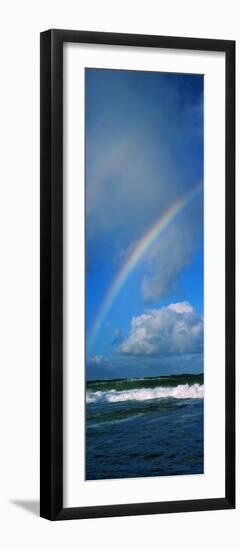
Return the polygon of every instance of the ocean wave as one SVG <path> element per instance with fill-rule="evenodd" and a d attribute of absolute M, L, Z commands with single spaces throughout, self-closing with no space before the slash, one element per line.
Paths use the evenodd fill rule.
<path fill-rule="evenodd" d="M 204 395 L 204 384 L 192 384 L 194 385 L 185 384 L 183 385 L 178 385 L 174 387 L 162 387 L 148 388 L 132 389 L 124 391 L 118 391 L 114 389 L 106 391 L 98 391 L 94 392 L 88 391 L 86 393 L 86 403 L 93 403 L 104 402 L 113 403 L 127 401 L 142 401 L 165 398 L 186 399 L 203 399 Z"/>
<path fill-rule="evenodd" d="M 169 388 L 187 384 L 191 386 L 195 384 L 204 385 L 204 378 L 203 373 L 196 374 L 186 373 L 181 373 L 183 374 L 166 375 L 151 377 L 127 378 L 99 380 L 87 381 L 86 386 L 86 391 L 94 393 L 98 391 L 105 392 L 112 390 L 121 391 L 143 389 L 150 388 L 148 389 L 163 387 Z"/>

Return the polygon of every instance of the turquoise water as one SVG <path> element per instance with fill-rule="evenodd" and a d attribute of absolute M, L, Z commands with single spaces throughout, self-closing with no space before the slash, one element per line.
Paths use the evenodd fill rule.
<path fill-rule="evenodd" d="M 193 474 L 203 474 L 203 375 L 184 375 L 135 379 L 103 380 L 87 382 L 86 393 L 86 480 L 105 479 Z"/>

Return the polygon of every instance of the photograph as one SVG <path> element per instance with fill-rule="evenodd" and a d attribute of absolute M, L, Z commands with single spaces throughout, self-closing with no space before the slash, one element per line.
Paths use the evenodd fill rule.
<path fill-rule="evenodd" d="M 204 474 L 204 275 L 204 75 L 198 74 L 93 68 L 85 67 L 85 370 L 86 407 L 85 422 L 85 480 L 96 480 Z"/>
<path fill-rule="evenodd" d="M 41 33 L 41 320 L 40 324 L 41 344 L 41 475 L 40 516 L 55 521 L 231 509 L 235 507 L 235 41 L 215 39 L 54 29 Z"/>
<path fill-rule="evenodd" d="M 237 481 L 241 465 L 241 399 L 240 395 L 241 325 L 241 202 L 239 157 L 241 121 L 235 102 L 241 91 L 241 63 L 235 63 L 241 52 L 240 3 L 195 2 L 116 2 L 112 0 L 19 2 L 15 0 L 1 4 L 1 126 L 2 134 L 1 179 L 1 337 L 0 356 L 1 371 L 0 546 L 3 550 L 136 550 L 151 550 L 152 546 L 167 550 L 213 550 L 240 550 L 241 490 Z"/>

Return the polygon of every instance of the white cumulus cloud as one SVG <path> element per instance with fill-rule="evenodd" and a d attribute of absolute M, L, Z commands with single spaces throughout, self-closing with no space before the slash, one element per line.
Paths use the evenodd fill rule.
<path fill-rule="evenodd" d="M 153 356 L 160 357 L 166 355 L 202 353 L 203 347 L 203 318 L 198 314 L 190 303 L 186 301 L 180 303 L 170 304 L 165 307 L 145 311 L 142 315 L 132 318 L 129 336 L 120 345 L 119 350 L 122 354 L 137 356 Z"/>

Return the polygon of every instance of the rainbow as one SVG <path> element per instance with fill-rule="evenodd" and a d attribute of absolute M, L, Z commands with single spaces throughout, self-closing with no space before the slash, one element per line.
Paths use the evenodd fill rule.
<path fill-rule="evenodd" d="M 163 214 L 137 243 L 132 252 L 116 275 L 111 286 L 108 291 L 94 323 L 90 340 L 90 342 L 93 342 L 113 303 L 128 277 L 137 265 L 152 244 L 153 245 L 160 235 L 177 216 L 195 198 L 202 189 L 202 185 L 200 184 L 180 198 Z"/>

